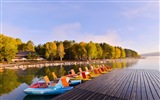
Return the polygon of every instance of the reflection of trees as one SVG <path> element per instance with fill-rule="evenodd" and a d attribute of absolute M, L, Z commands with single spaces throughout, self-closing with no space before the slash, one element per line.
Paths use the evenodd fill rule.
<path fill-rule="evenodd" d="M 109 64 L 112 68 L 122 68 L 129 67 L 134 65 L 139 61 L 137 60 L 133 60 L 131 61 L 125 61 L 119 62 L 121 61 L 115 62 L 113 62 Z"/>
<path fill-rule="evenodd" d="M 120 68 L 121 70 L 122 66 L 122 62 L 116 62 L 117 68 Z"/>
<path fill-rule="evenodd" d="M 65 75 L 65 71 L 63 66 L 53 66 L 49 67 L 51 72 L 54 72 L 57 76 L 58 77 L 64 76 Z"/>
<path fill-rule="evenodd" d="M 58 77 L 64 76 L 66 71 L 65 71 L 64 67 L 56 66 L 51 66 L 47 67 L 44 67 L 38 70 L 36 74 L 34 75 L 40 77 L 47 75 L 51 81 L 52 80 L 53 80 L 52 72 L 54 72 L 57 76 Z"/>
<path fill-rule="evenodd" d="M 37 71 L 36 76 L 41 77 L 47 75 L 51 81 L 52 79 L 53 81 L 52 73 L 49 67 L 45 67 L 41 68 L 41 69 Z"/>
<path fill-rule="evenodd" d="M 117 68 L 116 65 L 116 63 L 114 61 L 111 66 L 113 68 Z"/>
<path fill-rule="evenodd" d="M 124 61 L 122 63 L 122 67 L 125 68 L 126 68 L 127 63 Z"/>
<path fill-rule="evenodd" d="M 25 83 L 29 85 L 31 84 L 34 77 L 34 75 L 28 74 L 29 75 L 19 76 L 19 80 L 21 83 Z"/>
<path fill-rule="evenodd" d="M 1 91 L 0 89 L 0 95 L 3 94 L 7 93 L 11 91 L 20 85 L 20 83 L 18 81 L 18 77 L 16 73 L 15 72 L 15 71 L 7 69 L 8 70 L 6 70 L 2 73 L 0 73 L 0 87 Z"/>

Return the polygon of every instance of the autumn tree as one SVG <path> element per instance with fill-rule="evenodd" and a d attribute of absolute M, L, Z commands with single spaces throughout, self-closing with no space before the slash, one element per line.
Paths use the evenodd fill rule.
<path fill-rule="evenodd" d="M 63 43 L 60 43 L 58 46 L 58 54 L 60 58 L 60 61 L 62 61 L 62 59 L 64 56 L 65 55 Z"/>
<path fill-rule="evenodd" d="M 125 50 L 124 49 L 120 47 L 121 53 L 121 58 L 125 58 L 126 57 Z"/>
<path fill-rule="evenodd" d="M 96 43 L 97 53 L 97 58 L 101 59 L 102 57 L 103 51 L 100 45 L 101 44 Z"/>
<path fill-rule="evenodd" d="M 96 45 L 92 42 L 90 42 L 86 44 L 86 52 L 88 60 L 92 59 L 97 57 L 97 50 Z"/>
<path fill-rule="evenodd" d="M 107 56 L 110 60 L 111 59 L 114 58 L 115 54 L 115 48 L 113 46 L 109 45 L 107 48 L 108 53 Z"/>
<path fill-rule="evenodd" d="M 2 61 L 7 60 L 5 61 L 10 62 L 15 56 L 18 51 L 17 48 L 17 43 L 15 39 L 10 37 L 5 36 L 2 34 L 0 34 L 0 60 Z"/>
<path fill-rule="evenodd" d="M 80 60 L 82 60 L 86 58 L 86 47 L 85 49 L 86 43 L 84 42 L 80 42 L 78 48 L 77 47 L 78 51 L 78 52 Z"/>
<path fill-rule="evenodd" d="M 26 50 L 29 51 L 35 51 L 34 44 L 30 39 L 26 44 Z"/>
<path fill-rule="evenodd" d="M 115 47 L 115 57 L 113 58 L 117 58 L 115 59 L 120 58 L 121 54 L 121 50 L 117 47 Z"/>
<path fill-rule="evenodd" d="M 57 52 L 57 46 L 55 42 L 47 42 L 45 45 L 45 56 L 47 59 L 54 60 L 52 59 L 56 56 Z"/>
<path fill-rule="evenodd" d="M 18 47 L 19 52 L 21 49 L 22 42 L 20 38 L 16 38 L 16 42 Z"/>

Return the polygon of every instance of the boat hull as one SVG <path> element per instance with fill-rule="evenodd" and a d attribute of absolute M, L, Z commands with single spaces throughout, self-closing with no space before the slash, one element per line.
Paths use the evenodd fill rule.
<path fill-rule="evenodd" d="M 25 93 L 29 95 L 56 95 L 61 94 L 70 90 L 74 88 L 72 87 L 67 87 L 63 88 L 59 88 L 57 89 L 51 88 L 28 88 L 24 90 L 24 94 Z"/>

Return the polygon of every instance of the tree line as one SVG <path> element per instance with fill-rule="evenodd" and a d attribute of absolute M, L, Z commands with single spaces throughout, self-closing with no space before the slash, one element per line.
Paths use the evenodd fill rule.
<path fill-rule="evenodd" d="M 35 52 L 32 54 L 33 53 L 28 54 L 28 58 L 31 59 L 31 58 L 35 59 L 39 56 L 43 57 L 48 60 L 59 60 L 57 59 L 63 60 L 61 59 L 68 60 L 84 60 L 103 59 L 115 59 L 122 58 L 135 57 L 139 57 L 139 55 L 136 51 L 129 49 L 125 49 L 121 47 L 117 46 L 113 46 L 106 43 L 95 43 L 91 41 L 87 43 L 85 42 L 80 42 L 78 43 L 73 40 L 58 41 L 48 42 L 44 44 L 34 45 L 34 43 L 30 40 L 26 43 L 25 43 L 20 40 L 22 39 L 9 37 L 2 34 L 0 34 L 0 61 L 5 61 L 10 62 L 16 55 L 19 51 L 26 51 Z"/>

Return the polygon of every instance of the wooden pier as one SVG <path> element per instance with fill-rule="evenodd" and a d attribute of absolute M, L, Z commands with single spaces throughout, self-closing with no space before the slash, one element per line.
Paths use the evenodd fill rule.
<path fill-rule="evenodd" d="M 160 100 L 160 72 L 155 70 L 150 70 L 144 69 L 146 70 L 136 69 L 117 69 L 105 74 L 100 76 L 92 80 L 88 81 L 84 83 L 74 87 L 75 88 L 70 91 L 65 93 L 54 98 L 54 100 Z"/>

